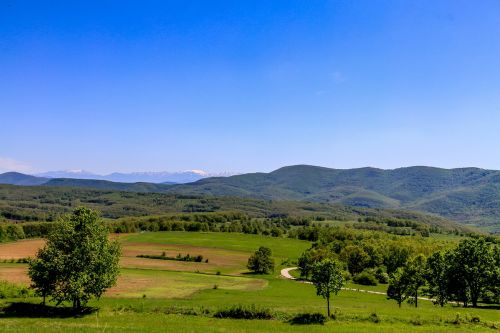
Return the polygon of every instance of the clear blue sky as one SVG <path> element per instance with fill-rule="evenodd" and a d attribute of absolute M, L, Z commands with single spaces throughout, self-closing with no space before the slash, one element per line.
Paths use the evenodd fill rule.
<path fill-rule="evenodd" d="M 0 3 L 0 170 L 41 171 L 81 168 L 96 172 L 201 169 L 212 171 L 268 171 L 289 164 L 310 164 L 341 168 L 372 166 L 386 168 L 414 165 L 450 167 L 474 166 L 500 169 L 500 4 L 499 0 L 357 1 L 80 1 L 22 1 L 6 0 Z"/>

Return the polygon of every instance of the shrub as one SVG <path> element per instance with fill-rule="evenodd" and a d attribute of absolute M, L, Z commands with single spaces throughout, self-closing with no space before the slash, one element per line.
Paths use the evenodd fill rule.
<path fill-rule="evenodd" d="M 261 246 L 254 254 L 249 257 L 247 267 L 252 271 L 259 274 L 268 274 L 274 271 L 274 261 L 272 258 L 272 252 L 269 248 Z"/>
<path fill-rule="evenodd" d="M 375 272 L 375 276 L 379 283 L 384 284 L 388 284 L 389 282 L 389 276 L 385 271 L 383 268 L 380 267 L 379 266 Z"/>
<path fill-rule="evenodd" d="M 327 319 L 326 316 L 320 313 L 306 313 L 302 314 L 298 314 L 291 319 L 290 323 L 294 325 L 304 325 L 315 324 L 319 324 L 323 325 Z"/>
<path fill-rule="evenodd" d="M 265 308 L 259 308 L 254 305 L 248 306 L 238 305 L 227 309 L 217 311 L 214 315 L 214 317 L 219 318 L 244 319 L 267 319 L 265 320 L 273 319 L 273 315 L 269 309 Z"/>
<path fill-rule="evenodd" d="M 29 288 L 10 283 L 6 281 L 0 281 L 0 299 L 9 298 L 17 298 L 24 297 L 33 296 L 33 293 Z"/>
<path fill-rule="evenodd" d="M 376 286 L 377 284 L 377 280 L 373 274 L 367 271 L 364 271 L 354 276 L 353 281 L 358 284 L 365 285 Z"/>
<path fill-rule="evenodd" d="M 151 255 L 141 254 L 136 256 L 136 257 L 141 258 L 153 259 L 166 260 L 181 261 L 192 262 L 203 262 L 203 255 L 192 256 L 189 254 L 185 254 L 187 255 L 183 256 L 179 254 L 175 257 L 168 257 L 164 251 L 161 255 Z M 207 258 L 204 262 L 208 264 L 208 260 Z"/>
<path fill-rule="evenodd" d="M 368 319 L 372 322 L 375 323 L 379 323 L 380 321 L 380 319 L 376 313 L 371 313 Z"/>
<path fill-rule="evenodd" d="M 341 273 L 344 280 L 345 281 L 350 281 L 352 278 L 352 276 L 349 271 L 342 271 Z"/>
<path fill-rule="evenodd" d="M 419 316 L 416 317 L 411 319 L 410 318 L 410 323 L 416 326 L 422 326 L 423 324 L 423 322 Z"/>

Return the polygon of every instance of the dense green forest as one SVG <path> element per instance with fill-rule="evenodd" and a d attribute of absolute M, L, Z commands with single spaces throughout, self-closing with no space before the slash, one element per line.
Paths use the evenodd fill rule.
<path fill-rule="evenodd" d="M 292 166 L 279 169 L 270 173 L 256 173 L 223 178 L 207 178 L 191 184 L 176 185 L 170 190 L 179 193 L 225 195 L 229 195 L 280 200 L 304 200 L 318 202 L 340 203 L 353 206 L 366 207 L 399 208 L 434 213 L 465 224 L 476 225 L 492 231 L 499 231 L 500 207 L 500 172 L 475 168 L 451 169 L 443 169 L 427 167 L 415 167 L 386 170 L 366 168 L 342 170 L 308 166 Z"/>
<path fill-rule="evenodd" d="M 275 201 L 246 198 L 164 194 L 156 193 L 143 193 L 76 188 L 0 185 L 0 218 L 7 221 L 28 222 L 34 222 L 53 221 L 62 215 L 71 211 L 76 207 L 84 205 L 98 210 L 104 218 L 115 219 L 126 217 L 136 217 L 174 213 L 213 212 L 242 212 L 251 217 L 308 217 L 315 220 L 360 221 L 371 224 L 373 228 L 381 228 L 375 223 L 382 221 L 390 227 L 407 226 L 411 227 L 410 223 L 427 225 L 445 231 L 471 232 L 469 228 L 439 217 L 413 212 L 391 209 L 377 209 L 347 206 L 338 204 L 316 203 L 293 201 Z"/>
<path fill-rule="evenodd" d="M 312 166 L 300 165 L 281 168 L 269 173 L 260 173 L 246 174 L 229 177 L 206 178 L 193 183 L 172 185 L 145 183 L 119 183 L 100 180 L 40 178 L 16 173 L 7 173 L 0 176 L 0 183 L 23 185 L 41 185 L 49 187 L 77 187 L 119 191 L 163 193 L 192 196 L 209 195 L 251 198 L 267 200 L 284 200 L 342 204 L 355 207 L 401 209 L 431 213 L 466 225 L 477 226 L 487 231 L 500 232 L 500 171 L 488 170 L 475 168 L 445 169 L 426 167 L 414 167 L 386 170 L 367 168 L 340 170 Z"/>

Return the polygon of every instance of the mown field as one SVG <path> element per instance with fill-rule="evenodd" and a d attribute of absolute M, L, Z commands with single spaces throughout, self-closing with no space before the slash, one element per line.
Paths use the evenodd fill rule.
<path fill-rule="evenodd" d="M 324 300 L 316 295 L 313 286 L 279 277 L 280 268 L 293 266 L 299 255 L 310 246 L 310 242 L 293 239 L 231 233 L 173 232 L 146 232 L 116 236 L 122 244 L 121 273 L 117 286 L 108 291 L 100 300 L 90 301 L 90 306 L 99 307 L 98 311 L 82 317 L 48 317 L 37 318 L 36 314 L 0 312 L 0 332 L 235 332 L 321 332 L 325 331 L 352 332 L 368 331 L 375 332 L 493 332 L 500 328 L 500 310 L 495 308 L 465 308 L 448 305 L 443 308 L 435 306 L 429 301 L 421 301 L 416 309 L 405 303 L 400 309 L 394 301 L 387 300 L 385 296 L 344 290 L 332 299 L 336 319 L 331 320 L 324 325 L 292 325 L 287 321 L 294 315 L 299 313 L 326 312 Z M 10 259 L 16 259 L 31 256 L 43 244 L 43 240 L 25 240 L 17 242 L 0 244 L 0 260 L 5 262 L 0 263 L 0 280 L 4 279 L 21 284 L 29 284 L 26 274 L 27 264 L 10 263 Z M 269 309 L 276 315 L 274 320 L 243 320 L 214 318 L 213 313 L 235 305 L 256 306 Z M 272 275 L 250 275 L 245 268 L 247 257 L 260 246 L 271 247 L 277 266 Z M 209 262 L 185 262 L 137 258 L 138 254 L 159 254 L 163 252 L 173 256 L 180 254 L 203 255 Z M 0 299 L 2 308 L 14 302 L 40 303 L 40 298 L 30 297 L 25 299 Z M 385 284 L 370 288 L 349 283 L 346 287 L 384 291 Z"/>

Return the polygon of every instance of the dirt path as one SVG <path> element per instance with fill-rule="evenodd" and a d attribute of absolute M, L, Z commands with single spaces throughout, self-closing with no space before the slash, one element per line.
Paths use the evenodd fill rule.
<path fill-rule="evenodd" d="M 287 279 L 296 280 L 298 280 L 294 277 L 289 273 L 290 271 L 298 269 L 298 267 L 291 267 L 289 268 L 285 268 L 281 270 L 281 276 Z M 386 295 L 386 293 L 382 292 L 366 290 L 351 288 L 347 288 L 343 287 L 342 290 L 352 291 L 361 292 L 372 294 L 382 295 Z M 419 300 L 431 301 L 435 301 L 433 299 L 422 297 L 418 297 Z M 308 284 L 312 284 L 312 282 L 308 281 L 298 281 L 300 282 Z"/>

